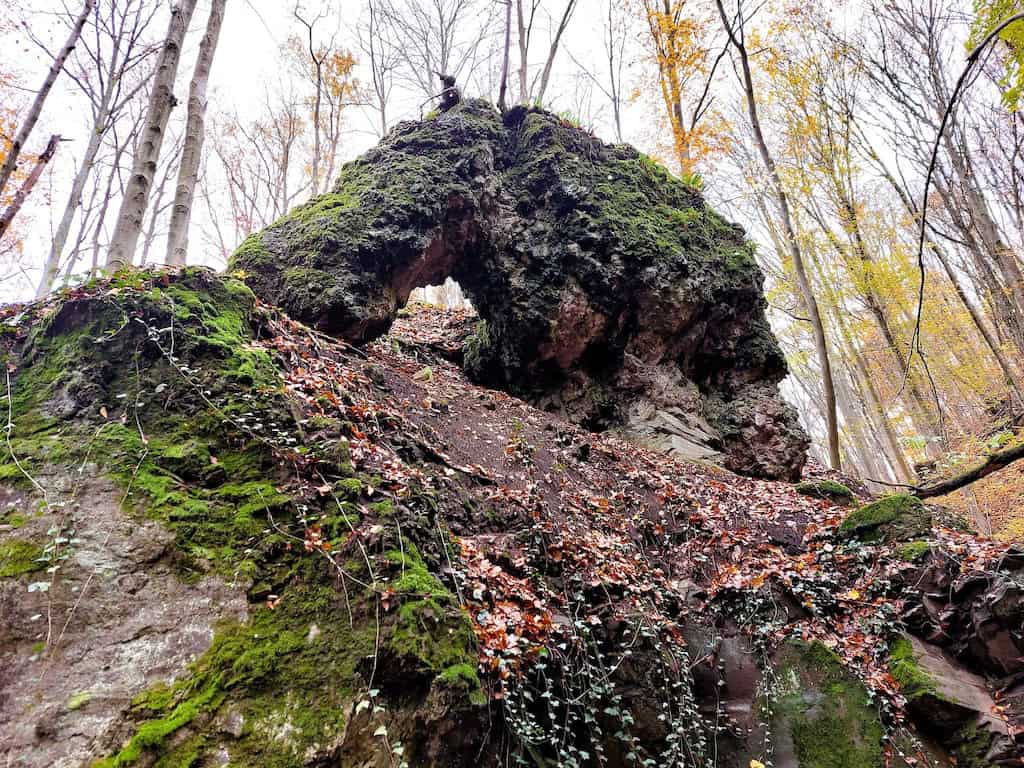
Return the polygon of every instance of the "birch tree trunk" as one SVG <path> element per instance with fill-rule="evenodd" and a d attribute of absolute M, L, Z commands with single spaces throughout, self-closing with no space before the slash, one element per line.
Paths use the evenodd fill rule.
<path fill-rule="evenodd" d="M 37 93 L 27 114 L 14 139 L 0 170 L 0 194 L 5 189 L 17 165 L 18 158 L 38 120 L 45 102 L 65 63 L 77 44 L 85 24 L 95 4 L 95 0 L 86 0 L 82 11 L 77 18 L 64 45 L 54 60 L 40 89 Z"/>
<path fill-rule="evenodd" d="M 106 269 L 114 271 L 132 264 L 149 201 L 149 197 L 170 113 L 176 103 L 173 93 L 183 42 L 198 0 L 181 0 L 181 4 L 172 9 L 167 34 L 159 56 L 141 137 L 134 154 L 131 174 L 121 204 L 105 265 Z"/>
<path fill-rule="evenodd" d="M 718 11 L 730 42 L 736 50 L 739 56 L 746 102 L 751 125 L 762 162 L 769 176 L 783 225 L 786 243 L 793 262 L 798 284 L 813 328 L 816 350 L 822 373 L 822 381 L 825 403 L 826 427 L 830 461 L 833 470 L 841 470 L 841 457 L 839 445 L 836 395 L 826 339 L 820 311 L 809 280 L 793 226 L 788 199 L 762 131 L 759 119 L 748 55 L 742 36 L 742 16 L 739 23 L 739 36 L 732 26 L 721 0 L 716 0 Z"/>
<path fill-rule="evenodd" d="M 14 218 L 28 197 L 43 171 L 47 163 L 52 159 L 61 138 L 59 135 L 53 135 L 42 153 L 37 157 L 34 167 L 17 192 L 13 197 L 12 201 L 0 217 L 0 240 L 4 236 Z"/>
<path fill-rule="evenodd" d="M 190 85 L 186 130 L 170 224 L 165 262 L 170 265 L 182 265 L 186 264 L 190 218 L 205 135 L 205 115 L 207 107 L 207 87 L 226 7 L 226 0 L 212 0 L 211 7 L 204 36 L 201 42 L 193 75 Z"/>

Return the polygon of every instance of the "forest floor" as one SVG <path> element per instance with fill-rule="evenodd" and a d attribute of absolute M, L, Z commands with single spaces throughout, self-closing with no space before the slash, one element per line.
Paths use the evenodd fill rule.
<path fill-rule="evenodd" d="M 462 508 L 445 508 L 445 522 L 458 537 L 465 574 L 463 595 L 480 639 L 482 669 L 514 676 L 517 663 L 570 626 L 570 605 L 531 566 L 537 559 L 523 542 L 541 541 L 546 564 L 557 563 L 563 578 L 606 593 L 607 614 L 646 613 L 658 624 L 673 625 L 679 604 L 696 614 L 732 593 L 783 590 L 797 606 L 783 621 L 760 629 L 780 641 L 787 636 L 818 641 L 835 651 L 868 687 L 891 704 L 897 721 L 905 700 L 887 665 L 888 650 L 903 604 L 891 586 L 916 566 L 898 553 L 900 542 L 877 546 L 869 557 L 855 544 L 837 543 L 836 531 L 851 507 L 803 495 L 792 484 L 745 478 L 713 466 L 679 461 L 610 435 L 590 433 L 507 394 L 473 385 L 455 362 L 476 317 L 468 313 L 415 304 L 404 310 L 388 335 L 369 346 L 359 374 L 344 374 L 356 399 L 346 410 L 357 422 L 349 447 L 355 463 L 390 478 L 395 495 L 415 470 L 400 457 L 410 452 L 435 464 L 464 492 Z M 987 570 L 1005 554 L 1005 543 L 937 526 L 930 532 L 931 547 L 957 562 L 962 576 Z M 289 384 L 311 404 L 327 387 L 321 377 L 339 374 L 303 366 Z"/>

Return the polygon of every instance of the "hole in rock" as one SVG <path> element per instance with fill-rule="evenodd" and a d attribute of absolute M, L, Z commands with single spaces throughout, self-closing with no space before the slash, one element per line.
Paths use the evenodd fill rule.
<path fill-rule="evenodd" d="M 463 291 L 459 283 L 448 276 L 441 285 L 428 285 L 414 288 L 408 298 L 408 304 L 420 303 L 448 309 L 458 309 L 476 313 L 473 304 Z"/>

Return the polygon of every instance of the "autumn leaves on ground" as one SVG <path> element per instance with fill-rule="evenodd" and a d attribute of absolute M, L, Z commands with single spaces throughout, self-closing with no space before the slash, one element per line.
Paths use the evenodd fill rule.
<path fill-rule="evenodd" d="M 13 2 L 0 16 L 0 34 L 11 55 L 0 73 L 0 220 L 4 284 L 10 297 L 41 296 L 103 267 L 158 262 L 223 264 L 241 240 L 332 185 L 343 163 L 403 120 L 428 115 L 439 94 L 435 71 L 453 70 L 464 95 L 510 106 L 541 104 L 604 137 L 634 144 L 704 193 L 756 240 L 774 327 L 792 373 L 787 393 L 814 439 L 817 458 L 878 482 L 915 485 L 950 475 L 1021 439 L 1024 278 L 1020 269 L 1022 192 L 1021 23 L 1002 25 L 1019 10 L 1012 0 L 870 3 L 857 11 L 842 5 L 653 0 L 601 3 L 600 13 L 582 12 L 578 0 L 443 1 L 439 19 L 421 13 L 417 0 L 360 0 L 357 8 L 284 4 L 270 10 L 186 1 L 173 14 L 156 0 L 87 0 L 65 7 Z M 1021 474 L 1012 467 L 945 499 L 993 535 L 1021 536 Z M 236 51 L 249 55 L 259 41 L 266 50 L 267 70 L 252 75 Z M 953 89 L 973 48 L 987 44 L 955 100 Z M 241 67 L 247 80 L 275 82 L 255 96 L 230 79 Z M 273 39 L 239 42 L 241 28 Z M 940 116 L 953 105 L 941 137 Z M 918 232 L 927 234 L 919 263 Z M 924 186 L 934 159 L 927 201 Z M 142 132 L 160 141 L 136 141 Z"/>
<path fill-rule="evenodd" d="M 242 765 L 514 765 L 749 765 L 950 766 L 1010 764 L 1019 759 L 1022 708 L 1011 638 L 1019 629 L 1021 552 L 963 531 L 961 522 L 899 495 L 863 508 L 838 476 L 812 476 L 799 485 L 742 478 L 714 467 L 678 462 L 611 435 L 583 431 L 501 392 L 472 386 L 456 364 L 474 320 L 465 314 L 412 306 L 388 335 L 360 350 L 330 339 L 260 304 L 236 278 L 191 270 L 126 274 L 7 314 L 5 337 L 15 426 L 9 433 L 4 481 L 40 501 L 31 514 L 23 502 L 5 513 L 3 540 L 6 674 L 47 703 L 44 710 L 3 705 L 8 750 L 27 766 L 63 753 L 118 767 L 152 760 L 191 766 L 225 753 Z M 237 611 L 240 590 L 248 597 L 247 619 L 223 618 L 208 649 L 166 681 L 159 611 L 115 646 L 136 659 L 129 671 L 159 670 L 142 692 L 96 669 L 103 688 L 80 678 L 105 646 L 95 621 L 127 599 L 116 584 L 133 584 L 143 599 L 162 570 L 168 574 L 169 606 L 212 590 Z M 143 582 L 109 562 L 95 577 L 93 554 L 154 536 L 141 524 L 110 527 L 120 501 L 171 534 L 142 557 Z M 41 644 L 33 638 L 46 622 L 62 629 Z M 117 491 L 101 506 L 96 502 L 105 477 Z M 74 672 L 83 688 L 64 691 L 61 681 Z M 83 375 L 65 375 L 65 362 L 74 360 Z"/>

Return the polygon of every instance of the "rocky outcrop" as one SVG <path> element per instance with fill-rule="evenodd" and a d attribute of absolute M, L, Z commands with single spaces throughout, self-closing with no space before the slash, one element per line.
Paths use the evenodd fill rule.
<path fill-rule="evenodd" d="M 689 463 L 560 421 L 519 399 L 470 384 L 439 337 L 443 316 L 403 316 L 394 336 L 356 351 L 261 305 L 237 278 L 188 269 L 124 274 L 31 306 L 4 310 L 0 349 L 7 365 L 10 424 L 0 457 L 0 662 L 0 763 L 13 766 L 322 766 L 488 768 L 511 764 L 606 768 L 776 765 L 784 768 L 1014 765 L 1024 754 L 1019 551 L 937 523 L 928 508 L 902 498 L 889 507 L 852 511 L 791 487 Z"/>
<path fill-rule="evenodd" d="M 126 492 L 110 481 L 96 481 L 94 464 L 88 464 L 81 475 L 44 473 L 35 478 L 49 493 L 44 504 L 33 493 L 6 485 L 0 491 L 0 570 L 13 542 L 26 542 L 33 551 L 17 578 L 0 578 L 0 753 L 12 768 L 89 765 L 96 743 L 116 743 L 124 727 L 123 713 L 140 692 L 172 683 L 187 672 L 188 665 L 209 648 L 217 625 L 247 618 L 245 591 L 212 574 L 186 582 L 181 579 L 180 558 L 172 534 L 156 522 L 131 517 L 120 503 Z"/>
<path fill-rule="evenodd" d="M 294 317 L 348 341 L 362 343 L 384 333 L 413 288 L 455 277 L 483 318 L 465 355 L 465 368 L 476 381 L 504 389 L 594 430 L 617 428 L 646 443 L 688 458 L 711 458 L 742 474 L 791 479 L 799 475 L 808 441 L 792 409 L 780 398 L 776 384 L 786 375 L 785 362 L 765 319 L 761 275 L 742 230 L 711 210 L 698 192 L 628 146 L 609 146 L 551 113 L 517 108 L 502 116 L 486 102 L 470 101 L 426 121 L 400 124 L 379 146 L 343 168 L 334 189 L 295 210 L 242 245 L 232 260 L 258 295 Z"/>

